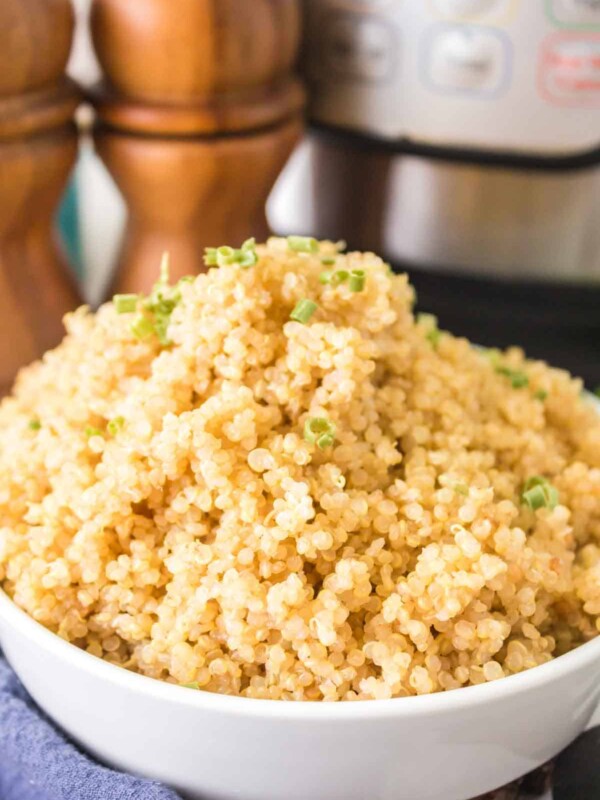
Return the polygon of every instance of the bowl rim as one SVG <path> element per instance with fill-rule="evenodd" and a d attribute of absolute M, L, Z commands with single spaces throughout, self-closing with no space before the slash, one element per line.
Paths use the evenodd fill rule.
<path fill-rule="evenodd" d="M 38 622 L 22 609 L 0 588 L 0 635 L 0 646 L 5 636 L 4 625 L 59 660 L 70 662 L 73 667 L 87 673 L 91 677 L 161 701 L 236 716 L 310 721 L 325 718 L 329 720 L 349 721 L 355 719 L 374 719 L 384 717 L 410 717 L 452 712 L 506 699 L 546 685 L 591 666 L 596 661 L 600 673 L 600 635 L 553 660 L 513 675 L 487 683 L 443 692 L 399 698 L 333 702 L 313 701 L 288 701 L 252 698 L 191 689 L 147 676 L 108 662 L 83 650 L 62 638 Z"/>

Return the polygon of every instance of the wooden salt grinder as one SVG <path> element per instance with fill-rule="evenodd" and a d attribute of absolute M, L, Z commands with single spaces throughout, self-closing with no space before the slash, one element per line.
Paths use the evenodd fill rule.
<path fill-rule="evenodd" d="M 79 303 L 79 298 L 55 239 L 53 223 L 60 197 L 76 156 L 77 136 L 72 120 L 79 98 L 78 89 L 63 75 L 71 45 L 74 20 L 69 0 L 0 0 L 0 393 L 8 390 L 19 367 L 35 359 L 63 338 L 62 315 Z"/>
<path fill-rule="evenodd" d="M 91 92 L 99 120 L 95 138 L 97 149 L 124 195 L 130 213 L 117 273 L 111 291 L 146 291 L 156 279 L 161 253 L 170 251 L 172 278 L 203 270 L 203 247 L 228 243 L 237 246 L 250 235 L 261 239 L 268 234 L 265 212 L 266 199 L 301 132 L 300 113 L 305 98 L 292 71 L 300 39 L 300 0 L 109 0 L 93 0 L 91 32 L 106 79 Z"/>

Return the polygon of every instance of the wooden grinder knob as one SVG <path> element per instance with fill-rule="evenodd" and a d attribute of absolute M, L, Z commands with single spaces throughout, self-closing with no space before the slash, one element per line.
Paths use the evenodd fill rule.
<path fill-rule="evenodd" d="M 170 250 L 173 275 L 191 274 L 203 269 L 203 247 L 223 243 L 239 244 L 245 237 L 268 235 L 264 205 L 275 180 L 301 132 L 299 114 L 304 102 L 303 91 L 292 72 L 300 37 L 300 0 L 135 0 L 95 0 L 92 9 L 92 34 L 105 79 L 92 93 L 100 122 L 96 136 L 97 148 L 124 195 L 129 209 L 130 219 L 113 291 L 147 290 L 156 277 L 161 251 Z"/>
<path fill-rule="evenodd" d="M 69 0 L 3 0 L 0 4 L 0 326 L 0 392 L 7 391 L 19 366 L 38 357 L 62 338 L 62 316 L 80 302 L 55 238 L 53 223 L 58 203 L 76 156 L 77 136 L 72 120 L 79 98 L 78 90 L 64 75 L 73 33 L 73 13 Z"/>

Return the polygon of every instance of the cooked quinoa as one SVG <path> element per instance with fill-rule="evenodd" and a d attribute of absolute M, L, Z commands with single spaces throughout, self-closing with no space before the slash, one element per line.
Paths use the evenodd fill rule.
<path fill-rule="evenodd" d="M 15 602 L 45 626 L 94 655 L 152 677 L 228 694 L 287 700 L 354 700 L 430 693 L 491 681 L 541 664 L 597 635 L 600 625 L 600 417 L 578 381 L 513 349 L 505 353 L 476 350 L 465 340 L 438 330 L 434 317 L 413 317 L 414 294 L 405 275 L 393 276 L 384 262 L 371 253 L 340 254 L 333 243 L 273 238 L 265 245 L 208 252 L 209 272 L 171 289 L 162 280 L 151 301 L 129 296 L 106 304 L 95 315 L 83 307 L 66 318 L 67 336 L 59 347 L 21 372 L 12 395 L 0 407 L 0 582 Z"/>

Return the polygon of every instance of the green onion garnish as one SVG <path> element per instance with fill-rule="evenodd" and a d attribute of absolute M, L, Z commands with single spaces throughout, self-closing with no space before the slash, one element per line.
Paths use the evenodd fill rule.
<path fill-rule="evenodd" d="M 433 329 L 427 333 L 426 337 L 435 349 L 438 344 L 441 337 L 441 332 L 437 329 Z"/>
<path fill-rule="evenodd" d="M 498 374 L 503 375 L 509 378 L 513 388 L 523 388 L 529 386 L 529 377 L 523 372 L 518 370 L 514 370 L 508 367 L 501 365 L 496 365 L 495 370 Z"/>
<path fill-rule="evenodd" d="M 204 253 L 204 262 L 206 266 L 217 266 L 217 248 L 211 247 L 206 247 Z"/>
<path fill-rule="evenodd" d="M 533 476 L 526 481 L 524 485 L 521 497 L 522 502 L 534 511 L 543 507 L 553 509 L 559 504 L 559 494 L 556 488 L 543 476 Z"/>
<path fill-rule="evenodd" d="M 310 443 L 315 444 L 321 449 L 325 448 L 332 445 L 335 439 L 335 425 L 325 418 L 315 417 L 306 419 L 304 427 L 304 439 Z"/>
<path fill-rule="evenodd" d="M 163 313 L 155 313 L 154 332 L 162 345 L 166 346 L 171 343 L 167 334 L 171 311 Z"/>
<path fill-rule="evenodd" d="M 158 285 L 163 286 L 168 286 L 169 281 L 170 259 L 170 255 L 168 251 L 164 251 L 162 255 L 159 270 L 159 278 Z"/>
<path fill-rule="evenodd" d="M 146 338 L 154 333 L 154 324 L 150 318 L 142 314 L 141 314 L 131 323 L 131 331 L 137 339 L 142 339 Z"/>
<path fill-rule="evenodd" d="M 242 244 L 240 256 L 238 262 L 241 268 L 247 268 L 255 265 L 258 261 L 258 256 L 255 249 L 255 239 L 252 238 L 247 240 Z"/>
<path fill-rule="evenodd" d="M 548 395 L 548 391 L 547 391 L 543 389 L 539 389 L 541 390 L 537 390 L 534 394 L 535 399 L 536 399 L 543 402 L 547 399 Z"/>
<path fill-rule="evenodd" d="M 243 268 L 247 268 L 254 265 L 258 262 L 258 256 L 255 249 L 256 243 L 254 237 L 245 241 L 240 248 L 233 248 L 229 246 L 223 246 L 216 248 L 205 248 L 204 261 L 207 266 L 216 266 L 221 267 L 236 264 Z"/>
<path fill-rule="evenodd" d="M 600 397 L 600 386 L 598 386 L 593 390 L 593 394 L 598 397 Z"/>
<path fill-rule="evenodd" d="M 84 432 L 86 436 L 86 437 L 90 438 L 96 436 L 103 436 L 103 432 L 99 429 L 91 426 L 89 426 L 85 428 Z"/>
<path fill-rule="evenodd" d="M 468 496 L 469 492 L 468 486 L 465 484 L 459 483 L 454 485 L 454 490 L 455 492 L 464 496 Z"/>
<path fill-rule="evenodd" d="M 304 298 L 297 303 L 290 315 L 290 319 L 298 322 L 304 324 L 308 322 L 318 308 L 318 305 L 310 299 Z"/>
<path fill-rule="evenodd" d="M 41 429 L 41 422 L 37 419 L 33 419 L 29 421 L 28 425 L 29 429 L 33 431 L 37 431 Z"/>
<path fill-rule="evenodd" d="M 490 361 L 491 365 L 495 368 L 500 365 L 500 361 L 502 354 L 500 350 L 496 348 L 489 348 L 484 350 L 483 351 L 483 355 Z"/>
<path fill-rule="evenodd" d="M 500 350 L 494 348 L 486 350 L 485 354 L 494 368 L 495 372 L 510 379 L 513 388 L 523 388 L 529 386 L 529 379 L 525 372 L 519 370 L 515 370 L 501 363 L 502 354 Z"/>
<path fill-rule="evenodd" d="M 109 421 L 107 425 L 107 430 L 112 436 L 116 436 L 118 432 L 122 429 L 125 423 L 125 420 L 123 416 L 117 416 Z"/>
<path fill-rule="evenodd" d="M 189 682 L 191 683 L 187 683 L 181 684 L 182 687 L 187 688 L 198 690 L 200 689 L 199 683 L 197 682 Z"/>
<path fill-rule="evenodd" d="M 181 300 L 181 289 L 179 285 L 169 286 L 169 255 L 164 253 L 161 262 L 159 279 L 153 288 L 150 294 L 142 303 L 142 310 L 134 319 L 131 325 L 131 331 L 137 338 L 143 339 L 155 334 L 161 345 L 166 346 L 170 344 L 167 333 L 172 313 Z"/>
<path fill-rule="evenodd" d="M 324 256 L 322 257 L 321 258 L 321 263 L 326 266 L 330 266 L 335 265 L 336 261 L 335 257 L 328 256 Z"/>
<path fill-rule="evenodd" d="M 436 348 L 441 337 L 441 332 L 438 327 L 438 321 L 436 315 L 425 313 L 421 313 L 417 315 L 417 324 L 425 330 L 425 336 L 434 348 Z"/>
<path fill-rule="evenodd" d="M 333 273 L 330 281 L 333 286 L 337 286 L 340 285 L 348 280 L 350 276 L 350 272 L 346 270 L 338 270 Z"/>
<path fill-rule="evenodd" d="M 132 313 L 136 311 L 139 296 L 135 294 L 116 294 L 113 298 L 113 303 L 118 314 Z"/>
<path fill-rule="evenodd" d="M 528 386 L 529 382 L 528 376 L 521 372 L 514 372 L 511 377 L 511 384 L 513 388 L 523 388 Z"/>
<path fill-rule="evenodd" d="M 310 253 L 317 253 L 319 249 L 319 245 L 317 240 L 311 237 L 295 236 L 288 236 L 287 241 L 289 249 L 295 252 Z"/>
<path fill-rule="evenodd" d="M 351 270 L 348 281 L 349 288 L 351 292 L 360 292 L 364 290 L 366 279 L 366 273 L 362 270 Z"/>
<path fill-rule="evenodd" d="M 216 249 L 216 262 L 218 266 L 225 266 L 231 264 L 235 262 L 235 249 L 229 246 L 221 246 Z"/>
<path fill-rule="evenodd" d="M 360 270 L 354 270 L 350 272 L 346 270 L 341 269 L 334 271 L 325 271 L 319 274 L 319 280 L 321 284 L 330 284 L 336 287 L 350 280 L 350 287 L 351 291 L 362 291 L 366 277 L 364 271 Z"/>

